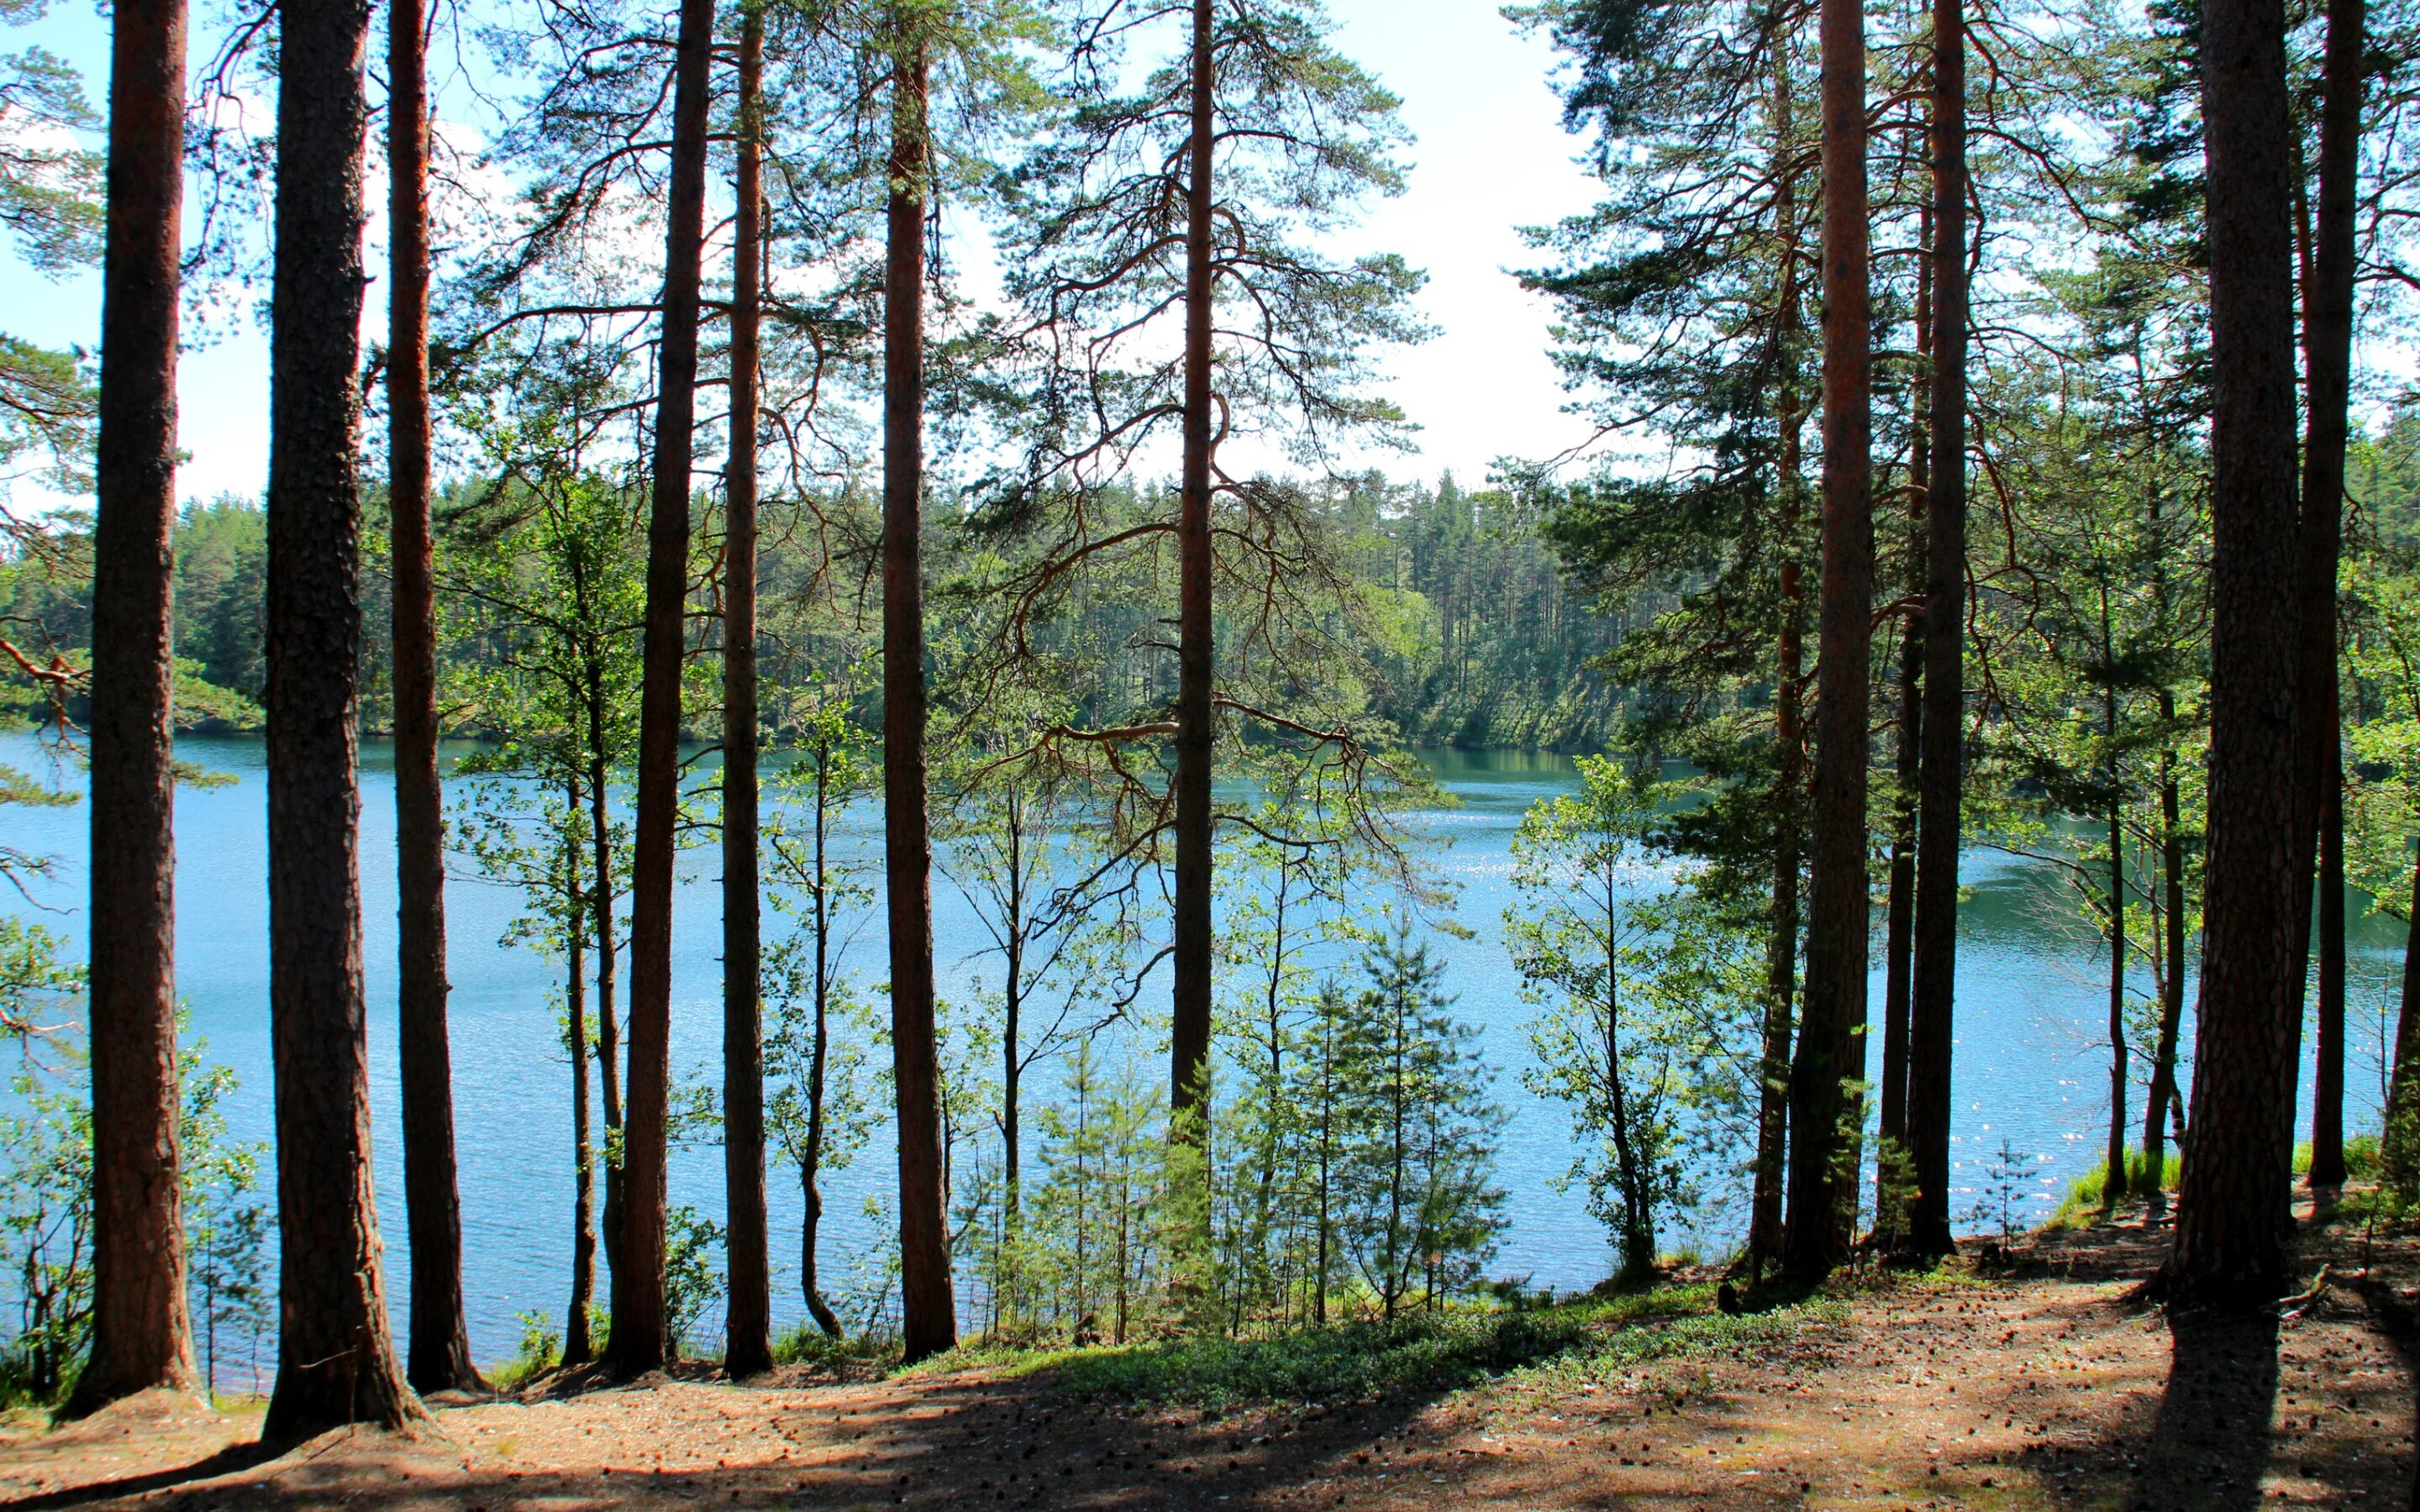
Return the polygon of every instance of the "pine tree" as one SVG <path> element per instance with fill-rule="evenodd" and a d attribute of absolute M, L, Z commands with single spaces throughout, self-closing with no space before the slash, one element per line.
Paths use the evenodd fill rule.
<path fill-rule="evenodd" d="M 77 1412 L 151 1386 L 184 1387 L 194 1379 L 175 1121 L 177 1070 L 173 951 L 172 557 L 186 12 L 182 0 L 130 0 L 114 10 L 107 212 L 94 553 L 91 717 L 91 1035 L 96 1132 L 94 1211 L 96 1288 L 93 1352 L 77 1382 Z M 0 856 L 0 872 L 16 880 L 23 870 Z"/>
<path fill-rule="evenodd" d="M 281 1270 L 278 1373 L 262 1437 L 286 1443 L 354 1421 L 395 1427 L 423 1415 L 395 1357 L 380 1272 L 379 1228 L 371 1184 L 369 1097 L 356 847 L 359 810 L 357 725 L 361 639 L 356 364 L 364 278 L 362 250 L 367 0 L 336 0 L 283 13 L 280 29 L 267 642 L 271 1029 L 275 1075 Z"/>

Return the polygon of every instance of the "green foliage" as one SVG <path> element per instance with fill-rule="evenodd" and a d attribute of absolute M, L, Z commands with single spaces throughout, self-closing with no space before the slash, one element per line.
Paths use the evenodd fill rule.
<path fill-rule="evenodd" d="M 1841 1308 L 1826 1299 L 1735 1318 L 1713 1312 L 1711 1284 L 1526 1310 L 1455 1308 L 1295 1329 L 1265 1339 L 1196 1336 L 1121 1349 L 1084 1350 L 1021 1358 L 1014 1368 L 1042 1375 L 1075 1400 L 1129 1404 L 1181 1403 L 1215 1412 L 1258 1403 L 1348 1404 L 1406 1392 L 1441 1394 L 1511 1373 L 1559 1384 L 1595 1381 L 1651 1364 L 1789 1344 L 1838 1319 Z"/>
<path fill-rule="evenodd" d="M 663 1270 L 664 1301 L 667 1335 L 675 1350 L 692 1342 L 691 1335 L 702 1316 L 725 1294 L 723 1278 L 715 1267 L 716 1252 L 726 1239 L 722 1227 L 687 1205 L 674 1205 L 666 1211 Z"/>
<path fill-rule="evenodd" d="M 1715 1161 L 1745 1142 L 1757 1094 L 1758 1039 L 1764 990 L 1756 920 L 1740 920 L 1698 889 L 1703 868 L 1675 872 L 1656 859 L 1652 843 L 1668 795 L 1611 758 L 1580 758 L 1578 792 L 1540 801 L 1524 818 L 1512 841 L 1512 881 L 1519 900 L 1506 914 L 1506 940 L 1526 997 L 1545 1010 L 1529 1030 L 1536 1059 L 1523 1078 L 1532 1090 L 1567 1106 L 1575 1149 L 1565 1182 L 1581 1184 L 1621 1257 L 1621 1283 L 1645 1283 L 1657 1262 L 1658 1219 L 1695 1204 L 1691 1152 Z"/>
<path fill-rule="evenodd" d="M 1978 1200 L 1967 1215 L 1970 1222 L 1987 1223 L 1996 1227 L 2004 1243 L 2012 1243 L 2026 1227 L 2022 1220 L 2022 1204 L 2038 1191 L 2032 1177 L 2036 1155 L 2014 1146 L 2005 1135 L 1991 1165 L 1986 1168 Z M 2097 1198 L 2101 1187 L 2096 1180 L 2093 1196 Z"/>
<path fill-rule="evenodd" d="M 87 1055 L 71 1024 L 55 1023 L 55 1012 L 81 995 L 84 972 L 57 964 L 58 939 L 38 927 L 0 918 L 0 1021 L 10 1025 L 19 1058 L 0 1117 L 0 1269 L 16 1302 L 16 1329 L 0 1347 L 0 1403 L 56 1403 L 71 1389 L 88 1346 L 92 1300 L 92 1121 Z M 222 1106 L 237 1087 L 233 1071 L 206 1062 L 207 1043 L 193 1039 L 179 1048 L 181 1172 L 192 1281 L 209 1336 L 209 1360 L 215 1371 L 218 1329 L 256 1349 L 266 1326 L 265 1207 L 253 1199 L 267 1145 L 231 1142 Z"/>
<path fill-rule="evenodd" d="M 2055 1209 L 2045 1222 L 2046 1227 L 2077 1227 L 2098 1218 L 2103 1211 L 2108 1168 L 2105 1160 L 2071 1182 Z M 2152 1175 L 2146 1150 L 2131 1149 L 2127 1159 L 2127 1192 L 2138 1196 L 2149 1192 Z M 2170 1150 L 2165 1156 L 2160 1180 L 2162 1190 L 2174 1193 L 2180 1180 L 2181 1156 Z M 2005 1220 L 1999 1220 L 2005 1231 L 2010 1225 Z"/>
<path fill-rule="evenodd" d="M 1504 1193 L 1494 1184 L 1493 1164 L 1505 1114 L 1488 1094 L 1492 1073 L 1474 1046 L 1478 1029 L 1454 1017 L 1454 998 L 1443 991 L 1444 964 L 1413 937 L 1410 918 L 1399 916 L 1392 937 L 1373 945 L 1361 960 L 1366 984 L 1341 1025 L 1333 1022 L 1342 1002 L 1335 994 L 1321 999 L 1324 1100 L 1332 1110 L 1329 1144 L 1339 1237 L 1384 1316 L 1390 1318 L 1416 1296 L 1432 1311 L 1476 1283 L 1503 1226 Z"/>
<path fill-rule="evenodd" d="M 561 1364 L 563 1336 L 551 1315 L 535 1308 L 516 1315 L 522 1331 L 515 1356 L 493 1366 L 488 1373 L 490 1386 L 499 1393 L 515 1393 Z"/>

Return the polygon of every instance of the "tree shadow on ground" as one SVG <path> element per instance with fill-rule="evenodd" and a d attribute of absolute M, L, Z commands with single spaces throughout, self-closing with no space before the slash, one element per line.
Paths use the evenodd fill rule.
<path fill-rule="evenodd" d="M 286 1449 L 255 1442 L 232 1444 L 194 1462 L 31 1496 L 8 1504 L 19 1512 L 37 1512 L 40 1509 L 70 1507 L 122 1498 L 133 1498 L 248 1470 L 280 1457 Z"/>
<path fill-rule="evenodd" d="M 2172 1313 L 2168 1320 L 2172 1355 L 2164 1387 L 2128 1506 L 2134 1512 L 2234 1512 L 2259 1506 L 2273 1451 L 2273 1423 L 2279 1382 L 2279 1319 L 2266 1311 L 2248 1317 L 2195 1312 Z"/>

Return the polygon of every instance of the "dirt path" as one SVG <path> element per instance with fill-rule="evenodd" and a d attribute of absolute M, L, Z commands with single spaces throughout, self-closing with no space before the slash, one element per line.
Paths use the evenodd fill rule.
<path fill-rule="evenodd" d="M 2123 1299 L 2152 1263 L 2158 1238 L 2134 1227 L 2042 1242 L 2016 1276 L 1878 1280 L 1807 1313 L 1801 1325 L 1754 1344 L 1685 1350 L 1638 1365 L 1567 1358 L 1457 1393 L 1226 1413 L 1072 1404 L 1047 1376 L 978 1370 L 864 1383 L 655 1381 L 549 1399 L 442 1406 L 420 1436 L 331 1435 L 272 1458 L 252 1447 L 257 1416 L 220 1418 L 146 1401 L 66 1430 L 0 1438 L 0 1496 L 29 1505 L 142 1506 L 204 1512 L 293 1508 L 567 1512 L 595 1507 L 1541 1508 L 2104 1508 L 2402 1507 L 2411 1504 L 2413 1384 L 2401 1334 L 2386 1326 L 2412 1302 L 2409 1245 L 2278 1320 L 2222 1327 L 2177 1325 Z"/>

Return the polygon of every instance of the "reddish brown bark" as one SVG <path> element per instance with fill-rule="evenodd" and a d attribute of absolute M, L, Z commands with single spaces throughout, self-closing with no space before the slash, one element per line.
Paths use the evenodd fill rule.
<path fill-rule="evenodd" d="M 1959 857 L 1962 841 L 1963 698 L 1962 667 L 1966 601 L 1965 474 L 1966 358 L 1968 334 L 1964 15 L 1960 0 L 1935 0 L 1932 152 L 1934 181 L 1931 300 L 1931 474 L 1927 491 L 1926 645 L 1922 700 L 1917 847 L 1908 1056 L 1907 1140 L 1915 1188 L 1907 1217 L 1906 1245 L 1918 1256 L 1945 1256 L 1955 1246 L 1950 1234 L 1949 1154 Z"/>
<path fill-rule="evenodd" d="M 2307 848 L 2297 844 L 2304 743 L 2296 727 L 2302 589 L 2297 548 L 2297 398 L 2290 225 L 2293 132 L 2286 79 L 2284 14 L 2278 0 L 2208 0 L 2203 8 L 2202 70 L 2213 383 L 2211 736 L 2203 967 L 2192 1098 L 2193 1134 L 2183 1162 L 2175 1249 L 2164 1276 L 2180 1301 L 2235 1305 L 2273 1298 L 2287 1276 L 2294 1101 L 2301 1022 L 2301 965 L 2307 929 Z"/>
<path fill-rule="evenodd" d="M 1855 1162 L 1840 1159 L 1851 1138 L 1849 1080 L 1864 1075 L 1869 915 L 1866 820 L 1873 555 L 1870 489 L 1870 372 L 1864 16 L 1857 0 L 1823 0 L 1819 19 L 1822 82 L 1823 363 L 1823 556 L 1820 593 L 1815 764 L 1810 795 L 1811 863 L 1802 1029 L 1792 1066 L 1786 1265 L 1792 1273 L 1812 1278 L 1828 1273 L 1845 1253 L 1856 1186 Z"/>
<path fill-rule="evenodd" d="M 955 1315 L 948 1252 L 945 1178 L 939 1103 L 925 746 L 927 713 L 922 588 L 921 512 L 923 477 L 924 195 L 930 162 L 927 131 L 927 63 L 921 37 L 894 36 L 886 285 L 884 541 L 884 782 L 894 1083 L 897 1102 L 904 1349 L 909 1361 L 942 1352 L 955 1344 Z"/>
<path fill-rule="evenodd" d="M 356 359 L 365 272 L 362 250 L 367 0 L 326 0 L 283 12 L 279 54 L 266 642 L 271 986 L 281 1267 L 278 1371 L 262 1437 L 286 1443 L 355 1421 L 397 1427 L 423 1414 L 398 1366 L 389 1329 L 374 1192 L 358 877 L 357 686 L 361 646 Z"/>
<path fill-rule="evenodd" d="M 2356 273 L 2356 208 L 2366 27 L 2366 0 L 2330 0 L 2318 172 L 2318 212 L 2311 280 L 2305 291 L 2304 338 L 2307 393 L 2303 496 L 2300 725 L 2304 732 L 2304 823 L 2315 826 L 2318 844 L 2319 958 L 2311 1187 L 2335 1188 L 2343 1184 L 2345 923 L 2338 702 L 2336 596 Z"/>
<path fill-rule="evenodd" d="M 188 1387 L 194 1381 L 180 1196 L 173 942 L 174 880 L 171 625 L 182 123 L 187 23 L 183 0 L 119 0 L 114 23 L 96 489 L 90 733 L 91 860 L 89 1008 L 93 1107 L 93 1349 L 71 1404 L 79 1413 L 149 1386 Z"/>
<path fill-rule="evenodd" d="M 704 225 L 713 0 L 683 0 L 675 59 L 673 125 L 645 597 L 637 791 L 631 862 L 631 969 L 620 1251 L 614 1257 L 609 1361 L 626 1376 L 659 1367 L 672 1356 L 664 1285 L 672 925 L 683 671 Z"/>
<path fill-rule="evenodd" d="M 1211 0 L 1194 0 L 1189 142 L 1187 175 L 1187 273 L 1179 543 L 1179 660 L 1175 747 L 1175 892 L 1173 919 L 1171 1111 L 1173 1137 L 1197 1147 L 1205 1139 L 1214 974 L 1212 771 L 1215 743 L 1212 493 L 1214 152 L 1214 17 Z"/>
<path fill-rule="evenodd" d="M 769 1261 L 767 1215 L 762 1055 L 757 742 L 756 628 L 758 345 L 760 331 L 762 7 L 744 7 L 740 50 L 731 355 L 730 455 L 726 477 L 723 786 L 724 1117 L 728 1288 L 725 1369 L 734 1380 L 769 1369 Z"/>
<path fill-rule="evenodd" d="M 443 897 L 442 801 L 439 772 L 434 595 L 431 576 L 427 321 L 429 236 L 427 187 L 427 114 L 425 75 L 426 0 L 389 0 L 390 327 L 388 367 L 393 678 L 398 895 L 399 1058 L 411 1277 L 408 1377 L 417 1392 L 476 1388 L 483 1384 L 469 1353 L 461 1285 L 461 1236 L 448 1033 Z"/>

